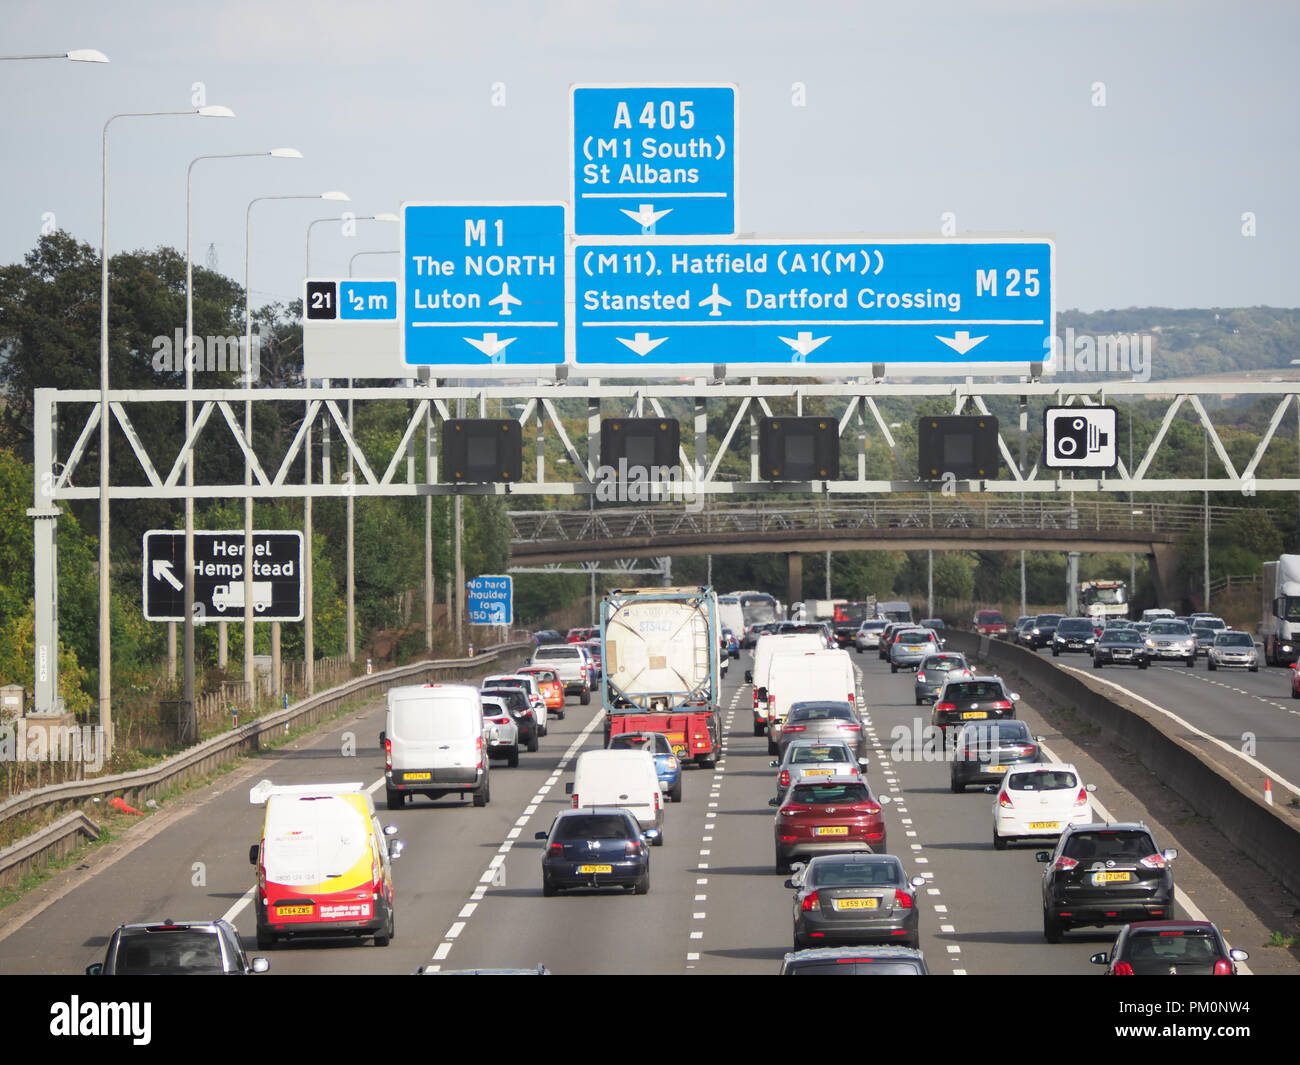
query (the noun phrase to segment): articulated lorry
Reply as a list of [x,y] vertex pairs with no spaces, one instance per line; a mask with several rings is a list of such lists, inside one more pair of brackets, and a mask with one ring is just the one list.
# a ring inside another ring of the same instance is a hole
[[1264,563],[1263,570],[1260,634],[1264,647],[1265,662],[1269,665],[1292,665],[1300,655],[1300,555],[1282,555],[1277,561]]
[[1129,617],[1129,607],[1126,582],[1121,579],[1084,581],[1079,586],[1079,605],[1081,613],[1094,620],[1125,619]]
[[[603,663],[603,704],[606,712],[605,737],[606,746],[612,731],[622,731],[633,722],[620,719],[635,715],[635,731],[669,731],[692,737],[686,751],[680,751],[681,739],[673,745],[676,751],[702,765],[713,766],[720,752],[719,698],[720,694],[720,660],[716,593],[707,586],[698,587],[617,589],[606,594],[602,604],[600,634]],[[707,742],[700,743],[700,733],[707,735]]]

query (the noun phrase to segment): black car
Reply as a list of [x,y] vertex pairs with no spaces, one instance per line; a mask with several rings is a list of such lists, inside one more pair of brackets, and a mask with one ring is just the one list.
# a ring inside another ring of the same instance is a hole
[[1033,626],[1034,616],[1020,616],[1012,626],[1009,637],[1012,643],[1028,647],[1028,633]]
[[227,920],[178,922],[169,919],[159,924],[120,925],[111,935],[103,962],[86,967],[86,975],[135,975],[244,974],[262,973],[269,969],[269,961],[260,957],[248,958],[241,945],[237,931]]
[[1057,625],[1050,645],[1054,656],[1069,652],[1078,653],[1091,653],[1096,640],[1096,628],[1092,620],[1087,618],[1067,618],[1060,619]]
[[1034,735],[1024,721],[1013,719],[988,721],[964,725],[957,734],[951,762],[951,792],[963,793],[969,784],[985,785],[999,783],[1010,766],[1037,762],[1040,757],[1040,738]]
[[796,892],[793,901],[793,941],[796,952],[814,944],[896,943],[915,948],[919,943],[919,909],[915,892],[926,883],[923,877],[908,878],[899,858],[886,854],[842,854],[817,856],[785,884]]
[[1015,702],[1019,700],[1019,694],[1008,692],[1000,677],[983,676],[971,679],[949,680],[933,703],[931,725],[942,728],[978,720],[1015,718]]
[[1039,851],[1035,858],[1046,865],[1042,885],[1043,929],[1048,943],[1060,943],[1063,933],[1074,927],[1116,925],[1136,921],[1172,918],[1174,910],[1174,885],[1170,864],[1177,856],[1176,850],[1158,850],[1150,831],[1143,823],[1095,824],[1066,826],[1054,851]]
[[1150,664],[1150,657],[1141,634],[1136,629],[1107,627],[1093,646],[1093,668],[1101,668],[1107,665],[1135,665],[1142,669],[1147,669]]
[[1027,625],[1023,639],[1026,646],[1035,651],[1050,645],[1059,623],[1065,615],[1055,614],[1041,614],[1035,616],[1031,624]]
[[518,729],[520,743],[524,744],[529,752],[537,752],[540,731],[528,697],[521,688],[489,688],[480,690],[480,696],[492,696],[503,700]]
[[641,895],[648,893],[650,885],[650,844],[660,835],[655,828],[642,831],[635,817],[623,807],[590,807],[560,812],[549,831],[535,833],[535,839],[547,841],[542,858],[542,890],[545,897],[553,897],[563,888],[619,886]]
[[539,646],[551,644],[561,644],[566,642],[566,637],[562,634],[555,630],[539,630],[532,635],[531,640],[534,646]]
[[839,975],[846,976],[869,975],[891,976],[896,975],[930,975],[924,958],[920,950],[895,946],[873,947],[816,948],[785,954],[779,975]]
[[1249,954],[1243,950],[1230,948],[1217,927],[1211,922],[1169,920],[1126,924],[1120,931],[1110,951],[1091,955],[1090,962],[1108,966],[1107,975],[1237,975],[1237,962],[1248,960]]

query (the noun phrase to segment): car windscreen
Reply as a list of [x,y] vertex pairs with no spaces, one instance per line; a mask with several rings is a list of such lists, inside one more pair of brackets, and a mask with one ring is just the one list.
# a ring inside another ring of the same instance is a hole
[[1007,785],[1011,790],[1039,792],[1075,788],[1078,784],[1078,778],[1073,772],[1061,770],[1031,772],[1010,774]]
[[581,815],[561,818],[555,827],[552,838],[556,841],[566,841],[596,839],[627,839],[632,837],[626,818],[615,815]]
[[1003,616],[997,612],[980,612],[977,616],[976,623],[985,625],[996,624],[1005,624]]
[[1104,631],[1099,642],[1104,645],[1134,643],[1140,641],[1140,635],[1134,630],[1122,629],[1108,630]]
[[1075,632],[1091,634],[1094,630],[1093,622],[1086,619],[1067,619],[1062,620],[1057,627],[1058,633],[1067,634],[1065,633]]
[[1215,646],[1222,647],[1232,647],[1251,648],[1255,645],[1253,639],[1249,634],[1222,634],[1215,637]]
[[809,870],[804,881],[805,886],[819,888],[840,887],[901,886],[904,882],[902,867],[893,861],[846,861],[829,862],[817,862]]
[[544,660],[579,659],[582,653],[579,649],[567,646],[559,646],[555,647],[541,647],[536,650],[533,657],[539,661]]
[[922,671],[931,670],[948,671],[959,670],[969,668],[962,656],[957,654],[946,654],[927,657],[922,662]]
[[224,971],[221,947],[217,933],[177,929],[173,931],[142,931],[124,934],[120,937],[114,969],[118,975],[140,974],[195,973],[219,974]]
[[1045,625],[1050,626],[1056,625],[1063,619],[1063,615],[1048,614],[1037,616],[1034,620],[1035,625],[1041,627]]
[[530,709],[529,699],[520,689],[484,689],[479,695],[491,695],[502,699],[513,713],[519,713]]
[[1080,862],[1097,860],[1136,861],[1157,852],[1147,831],[1139,830],[1108,830],[1103,832],[1081,832],[1073,834],[1067,841],[1063,852],[1065,856]]
[[792,789],[791,800],[797,804],[818,804],[841,803],[847,804],[865,802],[870,798],[868,790],[863,783],[846,783],[840,784],[826,783],[824,784],[801,784]]
[[847,703],[811,703],[809,704],[794,704],[789,712],[788,723],[804,721],[839,720],[852,720],[855,715]]
[[827,745],[791,747],[790,752],[789,764],[847,763],[853,761],[850,753],[845,746],[837,744]]
[[1154,636],[1159,635],[1178,635],[1185,636],[1190,635],[1190,631],[1185,623],[1171,621],[1153,622],[1148,631],[1148,635]]

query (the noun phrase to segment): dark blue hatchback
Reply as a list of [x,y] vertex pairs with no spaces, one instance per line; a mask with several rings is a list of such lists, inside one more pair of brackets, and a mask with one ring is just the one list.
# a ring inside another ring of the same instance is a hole
[[561,812],[554,821],[549,832],[537,832],[534,838],[547,841],[542,858],[543,895],[550,898],[565,888],[618,886],[645,895],[649,889],[649,845],[659,834],[654,828],[642,832],[635,818],[628,810],[620,807],[591,807]]

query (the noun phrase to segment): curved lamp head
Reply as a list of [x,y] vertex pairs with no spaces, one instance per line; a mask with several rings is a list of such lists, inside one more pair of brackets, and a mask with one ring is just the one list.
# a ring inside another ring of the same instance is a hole
[[340,191],[335,190],[326,192],[321,194],[320,198],[327,201],[350,202],[350,197],[346,194]]
[[109,58],[100,51],[93,49],[79,49],[68,52],[66,56],[68,60],[80,62],[106,63],[110,62]]
[[395,214],[390,212],[388,213],[382,213],[374,215],[374,220],[385,222],[396,223],[400,222],[400,218]]
[[296,149],[292,148],[278,148],[270,150],[269,154],[271,157],[282,158],[290,158],[299,159],[303,158],[302,153]]
[[201,107],[196,109],[195,113],[200,116],[205,117],[232,118],[236,117],[234,112],[227,107],[219,105],[212,105]]

